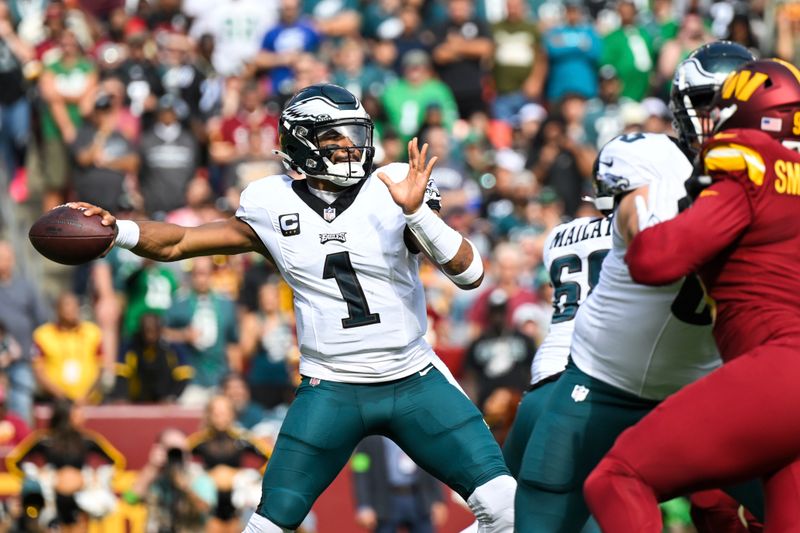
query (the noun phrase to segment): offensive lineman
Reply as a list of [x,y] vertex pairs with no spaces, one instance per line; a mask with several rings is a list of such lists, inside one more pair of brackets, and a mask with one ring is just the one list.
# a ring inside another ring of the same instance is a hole
[[189,228],[158,222],[119,221],[100,208],[80,203],[70,205],[86,208],[84,215],[101,214],[106,225],[117,224],[117,244],[145,257],[167,262],[200,255],[258,251],[273,262],[293,290],[303,379],[284,422],[263,479],[261,503],[245,529],[249,533],[293,530],[300,524],[321,492],[328,486],[348,460],[356,444],[368,434],[383,434],[397,442],[415,462],[449,485],[465,499],[477,517],[481,532],[510,532],[513,527],[513,495],[515,487],[499,449],[475,405],[440,372],[438,359],[422,336],[426,329],[425,295],[418,274],[418,246],[462,289],[479,287],[484,271],[476,248],[434,214],[438,196],[430,176],[436,157],[426,163],[427,144],[419,150],[415,139],[409,143],[409,164],[390,164],[371,175],[373,122],[356,97],[339,86],[323,84],[304,88],[289,101],[280,118],[280,153],[289,167],[307,176],[298,181],[285,174],[257,180],[243,191],[237,215],[225,221]]
[[[711,333],[711,314],[704,300],[704,291],[693,275],[659,288],[634,284],[624,260],[626,248],[640,227],[635,190],[663,180],[683,184],[693,168],[677,144],[665,135],[635,133],[619,136],[605,145],[598,156],[597,189],[614,198],[616,214],[612,220],[612,248],[603,263],[599,282],[577,313],[571,347],[571,358],[566,370],[554,384],[525,450],[518,478],[517,525],[518,531],[550,533],[580,531],[589,515],[582,493],[583,482],[620,433],[651,411],[664,398],[715,369],[720,363]],[[692,118],[678,128],[683,137],[701,119],[691,104],[707,103],[726,73],[753,57],[741,46],[723,42],[702,46],[678,67],[675,84],[681,94],[673,94],[673,107],[687,105],[682,96],[688,95],[689,110],[681,109],[675,114]],[[744,497],[752,510],[759,513],[761,504],[757,487],[749,486]],[[521,511],[521,498],[527,510]]]
[[[669,398],[652,413],[622,435],[585,483],[586,498],[604,531],[610,533],[634,531],[645,533],[661,531],[661,519],[656,502],[687,489],[763,475],[767,506],[765,532],[784,533],[800,531],[800,397],[797,382],[800,359],[800,278],[796,275],[800,254],[800,155],[800,69],[776,58],[744,64],[727,78],[714,105],[718,112],[714,135],[703,148],[703,164],[713,183],[700,193],[693,205],[672,219],[649,228],[635,238],[626,256],[633,276],[644,284],[663,285],[692,272],[699,272],[717,306],[715,336],[725,363],[720,369]],[[645,211],[657,213],[660,209],[651,198]],[[663,464],[662,457],[671,457],[670,465]]]
[[[553,297],[554,311],[547,336],[537,350],[531,366],[531,387],[522,399],[513,424],[503,448],[504,457],[512,475],[518,477],[522,464],[524,451],[555,383],[566,367],[577,310],[597,283],[602,263],[611,246],[611,219],[606,217],[597,218],[583,217],[557,226],[550,232],[544,244],[543,257],[544,266],[548,269],[554,290]],[[524,486],[518,485],[515,500],[515,521],[517,531],[527,531],[532,519],[528,515],[531,508],[531,496]],[[595,201],[596,207],[607,216],[613,206],[613,197],[598,197]]]

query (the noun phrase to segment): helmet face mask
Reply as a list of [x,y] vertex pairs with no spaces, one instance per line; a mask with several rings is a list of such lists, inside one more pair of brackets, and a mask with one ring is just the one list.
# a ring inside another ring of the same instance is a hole
[[359,101],[345,89],[331,84],[322,84],[308,87],[300,91],[288,104],[281,116],[279,128],[281,151],[277,152],[289,167],[309,177],[328,181],[340,187],[348,187],[358,183],[371,173],[374,154],[373,139],[373,122]]
[[674,126],[683,145],[687,148],[695,150],[712,134],[714,125],[712,117],[714,96],[730,72],[755,58],[746,48],[738,44],[726,41],[719,41],[702,46],[677,66],[670,93],[670,107],[674,116]]

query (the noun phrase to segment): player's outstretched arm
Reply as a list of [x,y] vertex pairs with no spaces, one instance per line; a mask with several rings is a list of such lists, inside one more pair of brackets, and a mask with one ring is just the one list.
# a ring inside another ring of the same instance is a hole
[[428,145],[424,144],[420,151],[416,137],[408,143],[409,170],[405,179],[396,183],[384,172],[378,172],[377,176],[387,187],[395,203],[402,208],[407,225],[420,248],[454,283],[463,289],[477,288],[483,280],[483,263],[475,246],[450,227],[434,213],[424,201],[425,191],[437,158],[433,157],[426,163]]
[[244,253],[250,251],[258,251],[269,257],[259,238],[249,225],[235,217],[190,228],[164,222],[146,221],[135,222],[129,221],[119,221],[105,209],[83,202],[68,203],[71,208],[82,209],[85,216],[101,215],[103,225],[117,227],[117,235],[115,244],[130,249],[138,255],[158,261],[172,261],[204,255]]

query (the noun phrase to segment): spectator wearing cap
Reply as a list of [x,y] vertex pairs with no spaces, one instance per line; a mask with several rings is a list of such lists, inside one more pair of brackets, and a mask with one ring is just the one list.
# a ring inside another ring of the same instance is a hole
[[139,157],[132,144],[121,132],[113,110],[112,95],[101,91],[96,97],[93,110],[88,119],[80,128],[75,139],[70,148],[74,163],[72,177],[76,195],[82,200],[102,207],[113,212],[129,210],[133,207],[125,193],[124,182],[126,175],[137,175],[139,164]]
[[515,328],[521,333],[525,335],[535,342],[538,346],[547,334],[552,313],[552,306],[544,303],[548,299],[542,299],[542,304],[524,304],[518,307],[513,316],[513,323]]
[[671,127],[672,115],[664,101],[655,97],[648,97],[643,100],[641,104],[647,116],[643,125],[643,131],[653,133],[662,133],[666,134],[673,133]]
[[524,151],[528,149],[536,136],[543,122],[548,116],[546,109],[542,106],[536,103],[531,102],[523,105],[515,116],[512,122],[514,129],[513,147],[517,150]]
[[506,18],[492,26],[492,34],[495,44],[493,76],[496,95],[492,105],[492,114],[496,119],[511,123],[514,117],[527,101],[541,100],[548,62],[543,51],[540,35],[536,25],[528,18],[527,5],[523,0],[507,0],[506,5]]
[[281,0],[280,5],[278,23],[267,31],[261,42],[260,50],[254,59],[254,64],[258,69],[266,71],[269,76],[271,89],[274,94],[280,94],[284,96],[289,96],[294,92],[293,75],[291,65],[297,61],[299,54],[306,53],[316,53],[321,43],[321,36],[313,24],[312,20],[302,14],[300,0]]
[[246,64],[252,61],[259,51],[261,42],[267,30],[275,25],[277,18],[276,0],[266,2],[258,0],[218,0],[211,9],[200,12],[190,28],[190,36],[197,41],[207,34],[213,38],[213,52],[211,59],[215,71],[222,76],[230,76],[242,73]]
[[396,131],[403,143],[411,139],[420,129],[426,109],[432,104],[438,105],[442,111],[443,123],[449,130],[456,119],[458,111],[456,101],[449,87],[432,75],[430,57],[422,50],[410,50],[402,58],[403,76],[388,84],[381,98],[388,124]]
[[651,78],[654,68],[654,50],[651,36],[646,30],[636,24],[637,8],[634,0],[619,0],[617,4],[617,11],[620,18],[620,27],[606,35],[603,40],[603,53],[601,61],[602,66],[609,64],[615,66],[618,75],[622,83],[622,95],[640,102],[648,93],[650,89]]
[[611,65],[603,65],[599,71],[599,89],[597,97],[588,100],[584,124],[584,129],[587,143],[599,149],[607,142],[622,132],[624,125],[620,116],[620,106],[633,100],[621,95],[622,86],[615,67]]
[[623,104],[620,108],[620,117],[623,124],[622,134],[635,133],[644,131],[644,124],[648,117],[647,113],[641,103],[633,101]]
[[168,94],[161,97],[158,102],[155,124],[142,135],[139,150],[141,165],[139,176],[139,186],[144,202],[144,209],[149,216],[161,215],[185,205],[185,198],[187,185],[194,175],[198,164],[199,148],[197,141],[188,129],[184,128],[181,119],[187,119],[188,109],[184,101],[173,95]]
[[565,93],[577,92],[588,98],[594,97],[597,92],[597,68],[602,50],[602,43],[593,26],[585,21],[582,0],[566,0],[564,24],[556,26],[545,34],[544,45],[548,60],[548,74],[545,92],[546,101],[558,102]]
[[513,209],[510,199],[515,176],[523,171],[525,167],[525,157],[514,150],[506,148],[496,151],[492,159],[491,179],[485,179],[480,183],[486,188],[483,205],[484,211],[483,215],[494,225],[502,218],[510,213]]
[[[502,288],[494,288],[488,294],[486,301],[486,325],[479,336],[467,347],[465,359],[464,388],[467,393],[479,407],[483,408],[486,401],[497,388],[508,388],[521,394],[527,387],[530,382],[530,366],[537,347],[532,339],[519,331],[513,322],[513,318],[509,320],[510,295]],[[511,313],[512,318],[523,304],[519,304]]]
[[437,42],[432,53],[437,72],[444,83],[449,86],[456,100],[460,117],[467,119],[477,112],[485,112],[487,108],[483,95],[484,64],[492,57],[494,46],[489,27],[474,16],[473,0],[448,0],[447,7],[448,19],[433,30]]
[[50,209],[61,203],[67,183],[67,174],[70,167],[66,147],[76,140],[78,129],[83,121],[82,115],[89,113],[92,109],[97,83],[97,73],[92,61],[87,57],[73,32],[65,29],[60,38],[61,54],[58,59],[46,64],[39,82],[44,107],[41,113],[41,124],[42,144],[40,153],[28,160],[33,166],[29,175],[41,178],[44,195],[44,210]]

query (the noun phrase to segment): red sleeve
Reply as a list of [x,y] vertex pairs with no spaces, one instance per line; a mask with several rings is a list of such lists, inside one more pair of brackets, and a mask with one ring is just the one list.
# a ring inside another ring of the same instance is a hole
[[751,221],[752,213],[749,199],[742,185],[734,180],[721,180],[704,190],[693,205],[673,219],[651,227],[638,234],[631,243],[626,254],[626,259],[632,279],[636,282],[647,285],[664,285],[672,283],[697,270],[733,242]]

